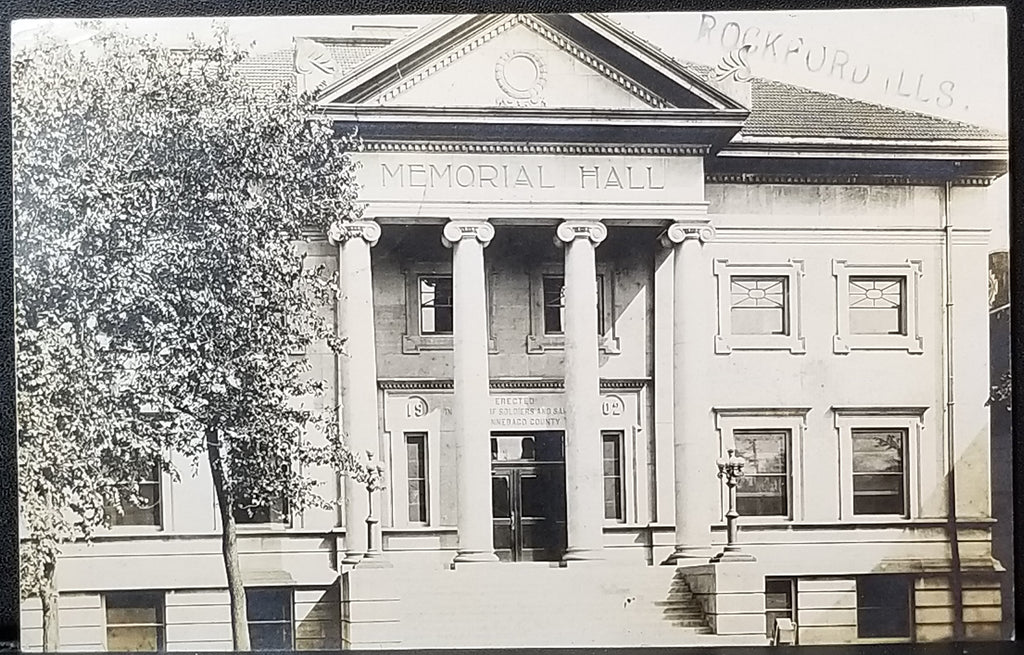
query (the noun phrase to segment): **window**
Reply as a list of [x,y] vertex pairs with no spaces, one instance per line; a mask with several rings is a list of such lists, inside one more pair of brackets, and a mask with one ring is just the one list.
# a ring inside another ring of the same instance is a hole
[[605,518],[609,520],[620,521],[624,520],[623,501],[623,481],[622,432],[602,432],[603,462],[604,496]]
[[451,335],[453,331],[453,281],[451,276],[432,275],[419,277],[418,286],[420,315],[419,324],[421,335]]
[[918,331],[917,306],[919,279],[922,273],[921,262],[909,260],[902,264],[884,265],[851,264],[843,260],[833,260],[833,274],[836,278],[837,300],[836,333],[833,339],[833,352],[844,354],[856,349],[904,350],[915,355],[923,352],[923,340]]
[[882,639],[903,639],[911,637],[912,593],[912,577],[897,575],[871,575],[857,578],[857,629],[859,638]]
[[165,633],[164,600],[162,592],[117,592],[104,594],[106,626],[106,650],[115,652],[160,651],[165,650]]
[[734,435],[735,451],[747,461],[743,469],[744,475],[739,479],[736,491],[737,512],[742,516],[789,516],[788,463],[788,432],[781,430],[766,431],[762,430],[735,430]]
[[293,638],[293,596],[291,588],[250,588],[245,590],[247,615],[251,646],[252,651],[273,650],[290,650],[294,649]]
[[800,305],[800,285],[803,274],[803,261],[791,260],[784,264],[762,264],[734,263],[724,259],[715,260],[714,272],[718,280],[718,334],[716,338],[716,353],[728,354],[735,350],[788,350],[794,353],[805,353],[805,341],[801,332]]
[[136,502],[127,497],[121,497],[120,508],[106,507],[106,513],[112,526],[161,526],[161,472],[158,464],[154,464],[146,478],[138,482],[138,494],[140,502]]
[[904,317],[906,298],[906,277],[885,277],[849,276],[849,322],[850,332],[854,334],[883,334],[906,335],[906,325]]
[[[542,279],[543,293],[543,311],[544,335],[560,335],[564,333],[565,308],[565,294],[564,275],[543,275]],[[604,303],[604,275],[597,275],[597,307],[598,329],[599,336],[605,333]]]
[[782,618],[789,619],[795,623],[796,617],[796,580],[792,578],[769,578],[765,578],[765,599],[766,633],[767,638],[771,640],[776,618]]
[[789,334],[788,297],[788,278],[775,276],[733,276],[730,281],[731,287],[731,304],[730,308],[732,333],[739,335],[785,335]]
[[906,473],[904,459],[907,438],[905,430],[854,429],[852,433],[853,499],[853,514],[881,515],[885,514],[904,515],[906,511],[905,489],[906,485]]
[[[566,290],[562,265],[537,266],[530,275],[531,310],[530,321],[530,332],[527,338],[527,352],[532,354],[564,349],[565,307]],[[598,264],[598,273],[596,277],[597,299],[597,328],[601,352],[614,354],[620,351],[619,339],[614,336],[612,270],[605,264]]]
[[241,525],[252,524],[287,524],[289,520],[289,506],[285,498],[276,498],[266,502],[256,502],[252,498],[244,497],[235,501],[233,512],[236,523]]
[[[730,448],[745,459],[744,476],[740,478],[736,490],[737,511],[741,522],[773,522],[802,519],[803,508],[802,447],[809,407],[714,407],[716,429],[720,432],[719,453],[723,458]],[[720,484],[722,520],[728,505],[728,493],[726,485]]]
[[407,433],[406,438],[408,506],[408,518],[411,523],[427,523],[429,519],[428,490],[428,478],[426,433]]
[[841,407],[832,406],[839,441],[840,485],[840,517],[846,520],[887,522],[916,518],[921,512],[921,499],[918,493],[920,468],[913,455],[921,452],[925,437],[927,406],[876,407],[868,406]]

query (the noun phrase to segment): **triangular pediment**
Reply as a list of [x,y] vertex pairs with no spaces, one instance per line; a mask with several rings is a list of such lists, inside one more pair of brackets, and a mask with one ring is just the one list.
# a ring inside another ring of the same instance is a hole
[[319,96],[324,105],[355,104],[382,107],[487,107],[545,109],[742,109],[737,102],[608,19],[589,15],[490,14],[452,17],[426,27],[388,47],[323,90]]

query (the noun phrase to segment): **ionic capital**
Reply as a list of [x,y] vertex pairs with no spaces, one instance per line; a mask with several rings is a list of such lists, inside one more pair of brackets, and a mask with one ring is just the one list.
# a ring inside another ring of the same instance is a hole
[[607,235],[607,228],[601,221],[595,220],[574,220],[561,222],[556,231],[556,235],[558,240],[564,243],[569,243],[580,237],[587,238],[596,246],[603,242]]
[[676,221],[667,227],[665,231],[660,238],[661,242],[664,247],[670,247],[681,244],[688,240],[696,240],[701,244],[709,241],[713,239],[715,235],[715,229],[708,221]]
[[328,231],[328,236],[329,242],[333,245],[339,245],[347,240],[362,238],[372,247],[377,243],[381,235],[381,228],[375,221],[369,220],[359,220],[347,222],[336,222],[331,225]]
[[494,227],[485,220],[460,220],[451,220],[444,226],[442,238],[443,245],[450,248],[455,243],[463,239],[476,238],[485,248],[494,237]]

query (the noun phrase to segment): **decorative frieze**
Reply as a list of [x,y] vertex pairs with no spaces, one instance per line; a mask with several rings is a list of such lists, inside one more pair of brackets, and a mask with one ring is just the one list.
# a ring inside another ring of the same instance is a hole
[[496,143],[429,141],[381,141],[363,141],[362,150],[369,152],[426,152],[484,154],[533,154],[578,155],[692,156],[703,156],[708,154],[710,148],[705,145],[669,145],[657,144],[643,145],[548,143]]

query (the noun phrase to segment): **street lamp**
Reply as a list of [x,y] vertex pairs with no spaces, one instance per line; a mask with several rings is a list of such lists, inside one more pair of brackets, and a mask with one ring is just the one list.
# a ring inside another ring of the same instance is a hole
[[373,498],[375,493],[383,489],[383,480],[384,466],[382,462],[374,460],[372,452],[367,451],[367,463],[363,477],[368,496],[368,514],[366,519],[368,544],[367,554],[356,564],[356,568],[391,568],[392,564],[385,558],[382,549],[379,520],[375,515]]
[[721,552],[709,560],[713,563],[727,561],[755,561],[754,556],[741,552],[737,540],[738,527],[736,521],[739,515],[736,509],[736,489],[739,479],[743,476],[744,458],[735,454],[735,450],[728,449],[728,457],[717,459],[718,473],[718,479],[724,479],[728,488],[728,510],[726,514],[727,528],[727,544]]

